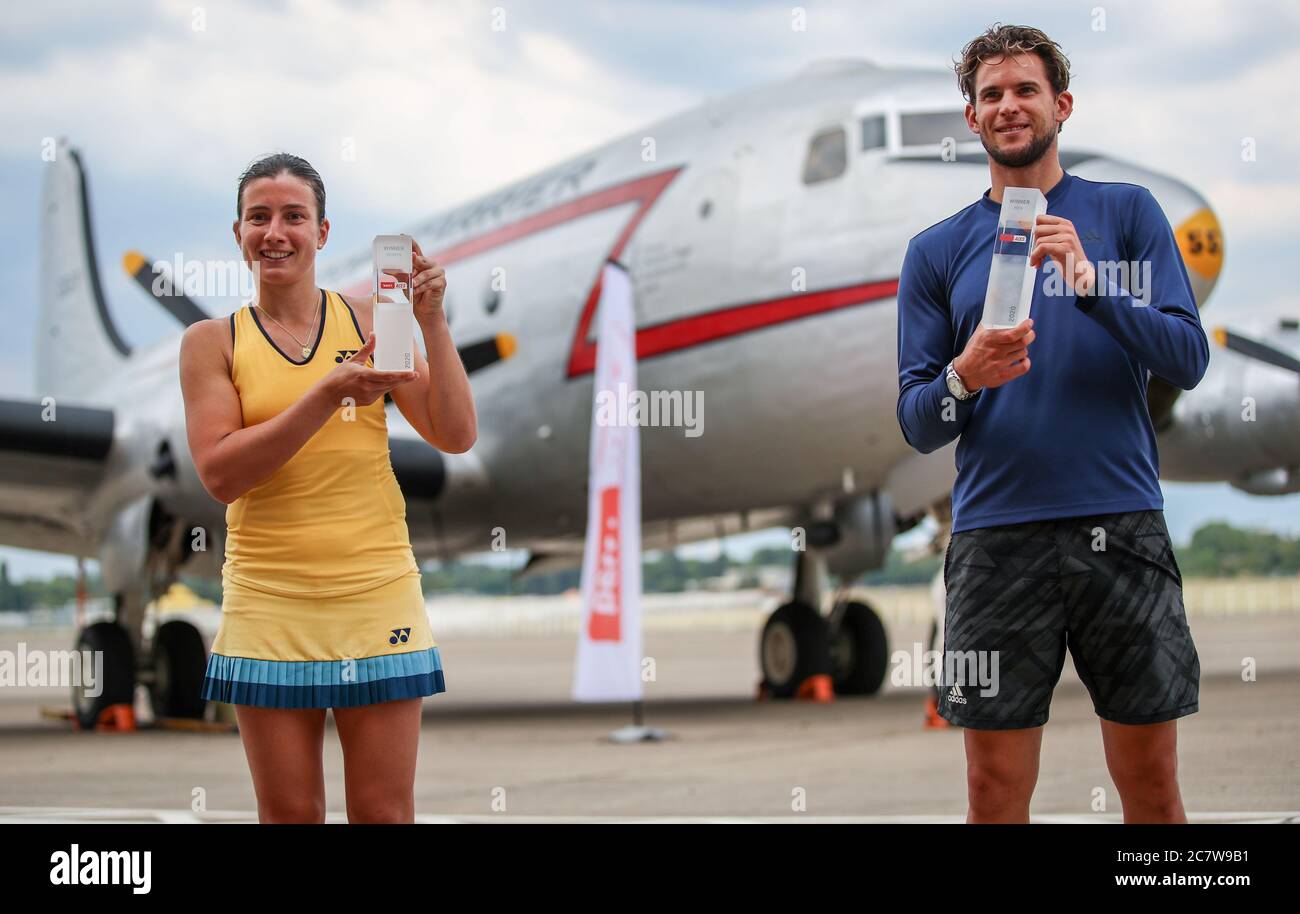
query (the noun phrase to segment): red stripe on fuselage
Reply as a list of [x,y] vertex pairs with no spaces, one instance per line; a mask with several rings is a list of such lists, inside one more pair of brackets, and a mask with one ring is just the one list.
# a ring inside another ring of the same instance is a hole
[[592,193],[455,245],[438,253],[434,258],[444,265],[473,256],[499,246],[593,213],[633,201],[641,203],[619,236],[606,259],[617,259],[644,215],[682,169],[678,167],[672,169]]
[[[897,279],[873,282],[726,307],[639,329],[637,333],[637,357],[643,358],[674,351],[813,315],[895,296],[899,285]],[[591,357],[594,361],[595,345],[590,345]]]
[[[600,277],[605,261],[619,259],[644,216],[685,166],[679,167],[594,192],[459,243],[432,255],[432,259],[445,266],[593,213],[634,201],[639,204],[597,270],[575,329],[566,372],[570,379],[594,371],[596,346],[588,337],[600,295]],[[899,281],[891,279],[725,307],[636,330],[637,358],[664,354],[800,318],[895,296]],[[349,294],[367,294],[367,287],[359,283]]]
[[[640,205],[620,234],[606,259],[616,259],[621,253],[645,213],[683,168],[679,167],[591,193],[461,242],[428,256],[444,267],[451,264],[587,215],[637,200]],[[369,284],[360,282],[349,289],[349,294],[369,294]]]

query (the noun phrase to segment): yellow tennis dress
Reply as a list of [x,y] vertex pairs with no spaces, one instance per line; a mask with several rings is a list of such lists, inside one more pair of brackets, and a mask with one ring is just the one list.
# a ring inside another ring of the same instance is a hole
[[[221,623],[206,670],[203,698],[227,703],[286,708],[350,707],[444,692],[444,672],[427,618],[420,577],[405,522],[405,502],[391,466],[383,398],[365,406],[344,404],[284,466],[228,506]],[[354,312],[339,293],[321,291],[322,320],[309,356],[300,359],[287,356],[271,340],[252,305],[243,306],[229,318],[233,339],[232,380],[239,393],[244,427],[266,422],[288,408],[364,342]]]

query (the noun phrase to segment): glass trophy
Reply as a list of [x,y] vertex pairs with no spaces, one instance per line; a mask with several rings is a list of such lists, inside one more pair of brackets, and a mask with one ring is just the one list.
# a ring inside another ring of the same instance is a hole
[[374,368],[386,371],[409,371],[414,369],[414,326],[411,285],[413,262],[412,238],[406,235],[380,235],[375,237],[373,245],[373,318],[375,338]]
[[996,329],[1013,327],[1029,317],[1037,270],[1029,266],[1029,255],[1033,247],[1036,218],[1046,212],[1047,204],[1044,195],[1036,188],[1006,187],[1004,191],[993,250],[992,262],[987,286],[982,321],[984,327]]

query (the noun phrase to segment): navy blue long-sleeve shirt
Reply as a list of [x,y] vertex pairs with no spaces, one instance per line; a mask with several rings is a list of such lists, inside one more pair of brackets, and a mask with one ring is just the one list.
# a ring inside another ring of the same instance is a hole
[[1090,182],[1067,173],[1047,195],[1047,212],[1072,221],[1089,260],[1099,268],[1096,294],[1078,298],[1053,265],[1039,268],[1029,316],[1034,322],[1028,373],[962,402],[947,389],[944,367],[962,351],[981,320],[1000,208],[988,196],[915,236],[909,243],[898,288],[899,424],[908,443],[925,454],[957,439],[952,532],[1045,519],[1163,508],[1156,441],[1147,406],[1148,372],[1183,389],[1192,389],[1206,372],[1209,350],[1188,278],[1168,221],[1150,192],[1135,184]]

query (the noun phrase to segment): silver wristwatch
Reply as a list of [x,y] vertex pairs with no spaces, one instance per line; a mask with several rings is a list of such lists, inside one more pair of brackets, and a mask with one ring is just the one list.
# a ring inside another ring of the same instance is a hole
[[954,366],[955,360],[946,366],[945,371],[947,387],[954,397],[960,400],[968,400],[976,396],[979,391],[969,391],[964,385],[957,373]]

